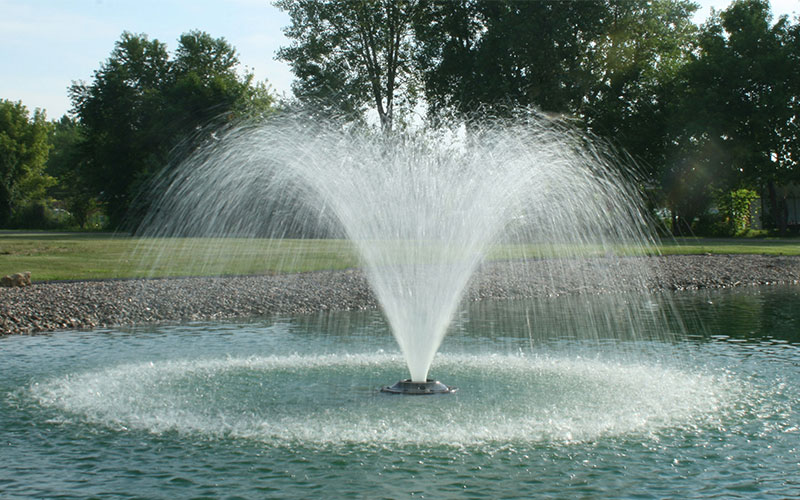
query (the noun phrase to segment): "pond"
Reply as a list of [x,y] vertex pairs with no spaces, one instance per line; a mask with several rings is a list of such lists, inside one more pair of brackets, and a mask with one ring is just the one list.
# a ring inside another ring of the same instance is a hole
[[459,389],[456,393],[436,396],[399,396],[380,393],[378,389],[408,375],[405,363],[379,311],[365,311],[263,319],[231,324],[197,323],[0,338],[0,495],[4,498],[395,498],[404,497],[453,498],[596,497],[677,498],[737,497],[784,498],[798,495],[800,484],[800,286],[664,294],[644,304],[664,320],[662,325],[643,323],[636,336],[614,333],[615,323],[607,325],[608,335],[581,336],[580,307],[605,308],[603,297],[561,298],[534,301],[487,301],[470,304],[456,320],[432,364],[431,375]]

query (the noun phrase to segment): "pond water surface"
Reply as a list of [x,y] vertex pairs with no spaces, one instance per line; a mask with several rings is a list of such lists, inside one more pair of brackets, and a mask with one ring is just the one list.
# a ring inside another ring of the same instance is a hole
[[230,324],[203,323],[0,338],[0,498],[578,498],[800,498],[800,286],[682,293],[655,298],[645,306],[661,312],[662,325],[642,323],[639,335],[580,335],[580,306],[587,300],[591,308],[604,308],[602,298],[476,303],[457,319],[433,364],[431,375],[460,389],[454,394],[429,397],[391,396],[376,390],[407,376],[405,365],[381,315],[376,311],[275,318]]

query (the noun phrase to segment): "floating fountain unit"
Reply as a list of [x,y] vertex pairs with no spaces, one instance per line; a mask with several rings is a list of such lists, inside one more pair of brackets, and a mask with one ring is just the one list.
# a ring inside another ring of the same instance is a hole
[[439,381],[428,379],[423,382],[416,382],[408,379],[398,381],[398,382],[390,386],[385,386],[380,389],[380,392],[392,394],[415,395],[423,395],[446,394],[453,393],[457,391],[456,387],[447,386]]

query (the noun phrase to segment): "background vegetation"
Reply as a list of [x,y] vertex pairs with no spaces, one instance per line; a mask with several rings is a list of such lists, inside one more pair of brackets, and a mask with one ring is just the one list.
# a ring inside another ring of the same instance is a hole
[[296,73],[292,102],[279,102],[251,74],[240,72],[236,50],[224,40],[196,30],[182,35],[174,52],[145,34],[123,33],[90,82],[77,82],[68,89],[73,105],[70,114],[49,122],[42,110],[29,111],[21,102],[0,101],[0,228],[120,229],[133,231],[150,201],[142,189],[155,173],[179,161],[213,135],[215,128],[244,119],[259,119],[300,106],[312,107],[319,116],[334,115],[369,124],[371,118],[386,134],[412,125],[413,121],[508,116],[520,108],[534,111],[551,120],[570,123],[617,150],[639,166],[653,210],[674,234],[734,235],[747,233],[755,200],[763,199],[761,217],[766,229],[783,235],[799,229],[790,224],[788,203],[800,182],[800,22],[783,17],[774,20],[767,0],[738,0],[697,27],[691,20],[697,6],[687,0],[539,0],[279,0],[275,3],[292,19],[285,31],[291,42],[278,53]]

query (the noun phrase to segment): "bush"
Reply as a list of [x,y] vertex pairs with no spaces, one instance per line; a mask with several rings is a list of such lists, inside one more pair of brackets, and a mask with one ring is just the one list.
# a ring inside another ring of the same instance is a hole
[[47,205],[43,202],[33,202],[20,207],[13,212],[10,223],[10,227],[17,229],[56,229],[58,224],[56,218]]
[[[30,202],[13,212],[9,227],[13,229],[58,230],[70,230],[83,229],[74,216],[68,211],[56,205],[44,201]],[[102,214],[97,214],[85,223],[86,229],[99,230],[106,228],[107,220]]]
[[738,189],[738,190],[717,194],[716,201],[722,220],[721,221],[728,235],[736,235],[744,233],[750,228],[751,220],[751,203],[759,197],[755,191],[747,189]]

